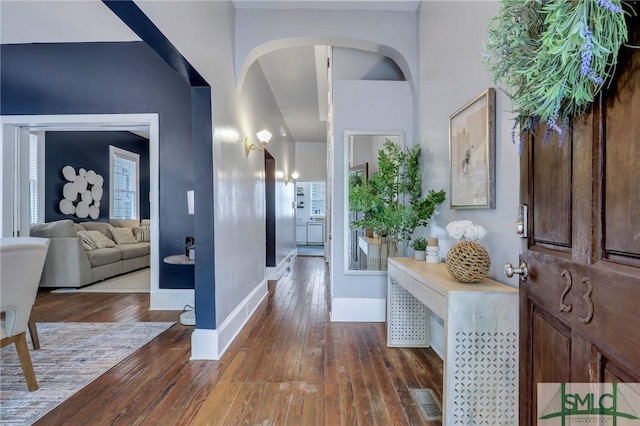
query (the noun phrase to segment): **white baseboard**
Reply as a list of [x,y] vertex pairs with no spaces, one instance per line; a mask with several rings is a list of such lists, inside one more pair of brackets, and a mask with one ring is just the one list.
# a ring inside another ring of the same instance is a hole
[[205,329],[200,329],[196,328],[191,335],[191,355],[190,360],[219,360],[220,358],[218,348],[218,334],[217,330]]
[[284,258],[278,266],[274,267],[265,267],[265,276],[267,280],[278,280],[289,266],[297,254],[297,250],[294,249]]
[[243,300],[215,330],[196,328],[192,334],[191,345],[191,360],[219,360],[232,342],[242,329],[256,309],[268,293],[268,284],[266,278],[253,289],[251,293]]
[[385,322],[386,318],[386,299],[345,298],[333,298],[331,304],[331,322]]
[[177,310],[182,311],[187,304],[193,306],[194,302],[194,289],[159,289],[154,291],[152,290],[150,294],[150,310]]

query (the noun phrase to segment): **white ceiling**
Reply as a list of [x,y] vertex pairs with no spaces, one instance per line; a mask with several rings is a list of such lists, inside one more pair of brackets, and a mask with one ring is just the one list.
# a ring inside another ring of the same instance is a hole
[[0,40],[1,44],[38,43],[77,42],[140,41],[139,37],[99,0],[71,1],[58,1],[0,0]]
[[[32,0],[0,0],[0,40],[3,44],[75,42],[140,41],[139,37],[99,0],[68,1]],[[326,142],[327,77],[326,72],[326,47],[307,46],[276,51],[259,58],[259,63],[283,115],[286,129],[296,142]],[[234,0],[235,8],[268,8],[272,9],[293,8],[303,9],[376,10],[417,10],[420,0],[411,0],[378,1],[374,0],[338,1],[320,0],[291,0],[283,1],[261,0]]]
[[[307,46],[283,49],[267,54],[257,59],[283,115],[291,137],[297,142],[326,142],[326,116],[321,121],[319,109],[318,79],[327,78],[326,73],[318,78],[316,71],[316,63],[314,46]],[[324,98],[320,99],[326,103],[327,97],[325,84]],[[326,71],[326,58],[323,64]]]
[[344,10],[367,10],[390,11],[415,11],[419,6],[421,0],[318,0],[233,0],[236,9],[246,8],[255,9],[321,9]]

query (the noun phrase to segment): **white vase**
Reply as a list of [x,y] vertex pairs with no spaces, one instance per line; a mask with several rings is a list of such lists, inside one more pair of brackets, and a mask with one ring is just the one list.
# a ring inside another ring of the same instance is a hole
[[426,251],[426,261],[429,263],[439,263],[440,261],[439,250],[439,246],[427,246]]
[[414,254],[415,260],[421,261],[425,261],[426,257],[426,251],[419,250],[415,250]]

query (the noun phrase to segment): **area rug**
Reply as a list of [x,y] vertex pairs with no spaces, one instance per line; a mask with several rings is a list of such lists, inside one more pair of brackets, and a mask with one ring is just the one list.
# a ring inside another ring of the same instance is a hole
[[64,288],[53,290],[52,293],[150,293],[150,268],[144,269],[108,279],[95,284],[86,286],[81,288]]
[[33,350],[29,340],[29,346],[39,389],[33,392],[28,392],[15,348],[13,344],[0,349],[0,425],[30,425],[81,389],[160,334],[174,324],[169,322],[103,323],[83,323],[63,322],[61,323],[37,323],[41,350]]

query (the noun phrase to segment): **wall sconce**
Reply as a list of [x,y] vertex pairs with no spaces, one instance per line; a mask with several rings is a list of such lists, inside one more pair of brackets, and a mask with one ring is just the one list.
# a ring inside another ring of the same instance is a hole
[[270,132],[266,130],[262,130],[256,134],[258,138],[260,144],[250,143],[248,137],[245,138],[245,151],[247,158],[250,151],[255,150],[264,150],[266,146],[270,140],[272,136]]
[[293,181],[295,182],[298,178],[299,178],[300,174],[295,171],[291,173],[290,177],[287,177],[285,180],[285,185],[289,185],[287,184]]

